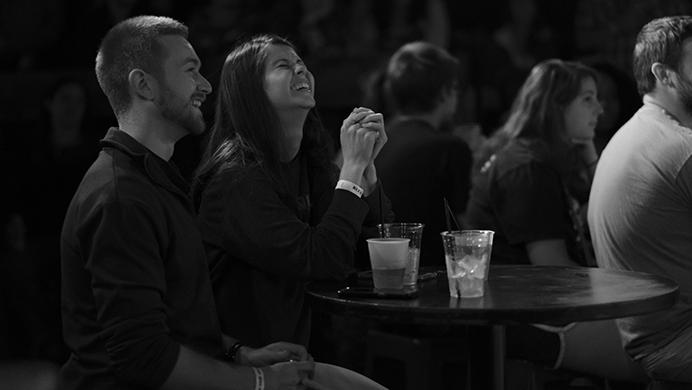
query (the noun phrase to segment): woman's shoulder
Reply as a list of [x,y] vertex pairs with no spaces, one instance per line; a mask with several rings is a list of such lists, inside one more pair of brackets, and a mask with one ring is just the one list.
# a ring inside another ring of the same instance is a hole
[[223,183],[234,186],[243,184],[252,181],[258,181],[269,180],[269,178],[262,166],[257,161],[244,164],[222,164],[210,180],[210,183]]
[[501,149],[496,152],[495,156],[497,167],[505,171],[523,168],[528,169],[536,168],[538,169],[550,167],[549,147],[540,141],[520,139],[516,139],[511,141]]
[[257,186],[259,183],[270,182],[268,177],[257,163],[240,166],[236,165],[222,165],[203,182],[197,182],[194,186],[193,192],[196,192],[200,198],[215,196],[212,194],[223,194],[238,188],[253,186]]

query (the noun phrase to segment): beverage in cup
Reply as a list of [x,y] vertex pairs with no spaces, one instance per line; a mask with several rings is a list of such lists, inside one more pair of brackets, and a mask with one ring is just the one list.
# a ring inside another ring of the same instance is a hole
[[490,258],[492,249],[493,231],[483,230],[463,230],[461,231],[447,231],[441,233],[445,252],[445,256],[450,296],[466,298],[484,296],[484,285],[488,275]]
[[375,289],[382,291],[403,289],[404,275],[409,254],[409,238],[372,238],[367,240],[372,269],[373,281]]
[[424,224],[420,223],[386,223],[377,225],[380,238],[406,238],[410,239],[409,246],[409,253],[404,276],[404,287],[415,287],[417,284],[420,258],[421,242]]

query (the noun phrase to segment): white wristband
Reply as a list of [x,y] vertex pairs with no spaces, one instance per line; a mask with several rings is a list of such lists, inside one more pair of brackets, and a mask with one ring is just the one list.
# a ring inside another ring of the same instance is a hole
[[341,189],[346,190],[352,193],[357,196],[357,197],[362,198],[364,191],[361,187],[354,183],[350,181],[346,180],[339,180],[336,185],[335,189]]
[[255,385],[254,390],[264,390],[265,388],[265,382],[264,373],[261,369],[254,367],[250,367],[253,369],[255,376]]

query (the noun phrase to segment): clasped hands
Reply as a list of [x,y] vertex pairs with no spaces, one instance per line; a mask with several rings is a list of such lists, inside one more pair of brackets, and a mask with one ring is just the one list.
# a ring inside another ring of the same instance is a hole
[[366,197],[373,191],[377,183],[377,179],[374,161],[382,148],[387,141],[387,137],[384,126],[384,120],[382,114],[365,107],[356,107],[343,122],[340,134],[341,147],[344,161],[340,178],[350,181],[363,187]]

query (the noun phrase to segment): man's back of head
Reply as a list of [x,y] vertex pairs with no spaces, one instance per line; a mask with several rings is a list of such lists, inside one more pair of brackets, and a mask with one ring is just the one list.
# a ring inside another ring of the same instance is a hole
[[418,114],[432,112],[442,101],[443,93],[455,93],[458,81],[458,60],[442,48],[428,42],[412,42],[402,46],[398,51],[393,54],[388,64],[386,72],[385,91],[386,95],[391,101],[395,112],[402,114]]
[[692,36],[692,16],[681,15],[683,16],[672,16],[655,19],[646,24],[638,33],[633,55],[633,72],[640,95],[644,95],[653,91],[656,85],[656,79],[652,71],[652,66],[656,63],[660,63],[678,71],[680,71],[682,46],[684,40]]

